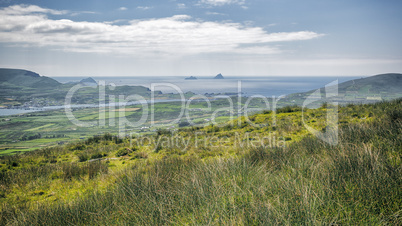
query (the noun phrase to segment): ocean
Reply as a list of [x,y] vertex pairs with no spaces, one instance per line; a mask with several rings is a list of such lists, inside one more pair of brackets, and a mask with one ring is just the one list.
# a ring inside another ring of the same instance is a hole
[[[258,76],[225,76],[225,79],[213,79],[213,76],[209,77],[197,77],[197,80],[185,80],[186,77],[180,76],[163,76],[157,77],[93,77],[97,82],[104,81],[107,85],[112,83],[118,86],[123,85],[138,85],[150,88],[151,84],[162,83],[166,84],[154,88],[165,93],[189,92],[190,91],[197,94],[214,93],[237,93],[239,89],[238,84],[240,83],[241,88],[240,90],[244,96],[260,95],[268,97],[285,95],[293,93],[304,92],[322,87],[323,87],[327,84],[336,80],[340,83],[354,79],[361,78],[363,77],[353,77],[337,76],[325,77],[327,76],[317,77],[306,76],[300,77],[268,76],[264,77]],[[53,78],[62,83],[73,82],[77,82],[84,78],[82,77],[55,77]],[[172,88],[172,86],[167,84],[172,84],[176,86],[177,89]]]

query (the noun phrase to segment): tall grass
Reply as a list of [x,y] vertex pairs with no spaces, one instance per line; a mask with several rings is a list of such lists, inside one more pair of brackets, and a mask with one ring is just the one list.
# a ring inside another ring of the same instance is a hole
[[19,210],[14,208],[3,207],[0,216],[1,224],[42,225],[57,224],[62,225],[91,224],[95,225],[124,224],[164,225],[181,224],[243,224],[252,225],[269,224],[354,225],[386,224],[395,225],[402,224],[401,210],[402,204],[401,133],[402,123],[400,102],[395,101],[391,103],[382,103],[366,106],[372,110],[382,111],[384,113],[375,120],[357,124],[350,123],[340,128],[338,146],[332,146],[312,136],[308,136],[284,148],[258,148],[244,150],[243,154],[237,156],[204,160],[195,157],[169,156],[153,162],[147,161],[127,169],[106,193],[96,192],[78,198],[72,202],[57,201],[52,205],[39,204],[36,208]]

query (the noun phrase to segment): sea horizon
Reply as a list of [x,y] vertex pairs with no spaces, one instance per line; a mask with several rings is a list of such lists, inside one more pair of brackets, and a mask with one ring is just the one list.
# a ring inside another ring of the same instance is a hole
[[[240,90],[244,96],[260,95],[268,97],[285,95],[313,90],[320,88],[336,80],[340,83],[351,80],[363,78],[363,76],[324,76],[320,77],[314,76],[224,76],[224,79],[214,79],[213,76],[195,76],[198,80],[185,80],[188,76],[148,76],[126,77],[103,77],[89,76],[98,82],[103,81],[107,84],[113,84],[117,86],[129,85],[130,86],[142,86],[150,89],[152,83],[161,83],[172,84],[176,86],[183,92],[191,92],[198,94],[215,93],[213,94],[236,93]],[[51,77],[61,83],[78,82],[86,77]],[[166,85],[156,87],[156,90],[166,93],[179,93],[175,89]],[[241,86],[239,89],[239,81]]]

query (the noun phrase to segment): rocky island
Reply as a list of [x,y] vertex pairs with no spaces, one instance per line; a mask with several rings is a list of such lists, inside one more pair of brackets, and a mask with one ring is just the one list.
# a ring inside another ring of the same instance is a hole
[[224,79],[224,78],[220,72],[219,74],[214,77],[214,79]]
[[185,80],[197,80],[197,78],[193,76],[192,76],[185,78]]

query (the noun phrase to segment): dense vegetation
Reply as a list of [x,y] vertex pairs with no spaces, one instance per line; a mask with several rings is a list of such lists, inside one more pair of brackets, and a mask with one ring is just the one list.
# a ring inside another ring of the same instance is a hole
[[[401,224],[402,190],[401,165],[402,143],[402,99],[393,101],[366,105],[350,105],[339,108],[339,144],[332,146],[309,134],[303,126],[300,107],[289,107],[278,110],[275,124],[273,120],[274,112],[268,111],[251,116],[248,122],[244,117],[222,125],[201,127],[185,127],[172,134],[164,129],[147,136],[122,139],[109,134],[93,137],[84,141],[0,158],[1,169],[0,180],[1,224],[37,224],[120,224],[124,223],[139,224],[337,224]],[[329,108],[325,105],[318,109],[304,111],[304,121],[318,130],[326,130],[324,119]],[[251,145],[239,146],[236,142],[254,140],[261,135],[279,138],[273,145]],[[167,144],[177,136],[188,142],[185,146]],[[198,145],[198,140],[211,138],[206,145]],[[226,140],[220,145],[215,145],[218,138]]]

